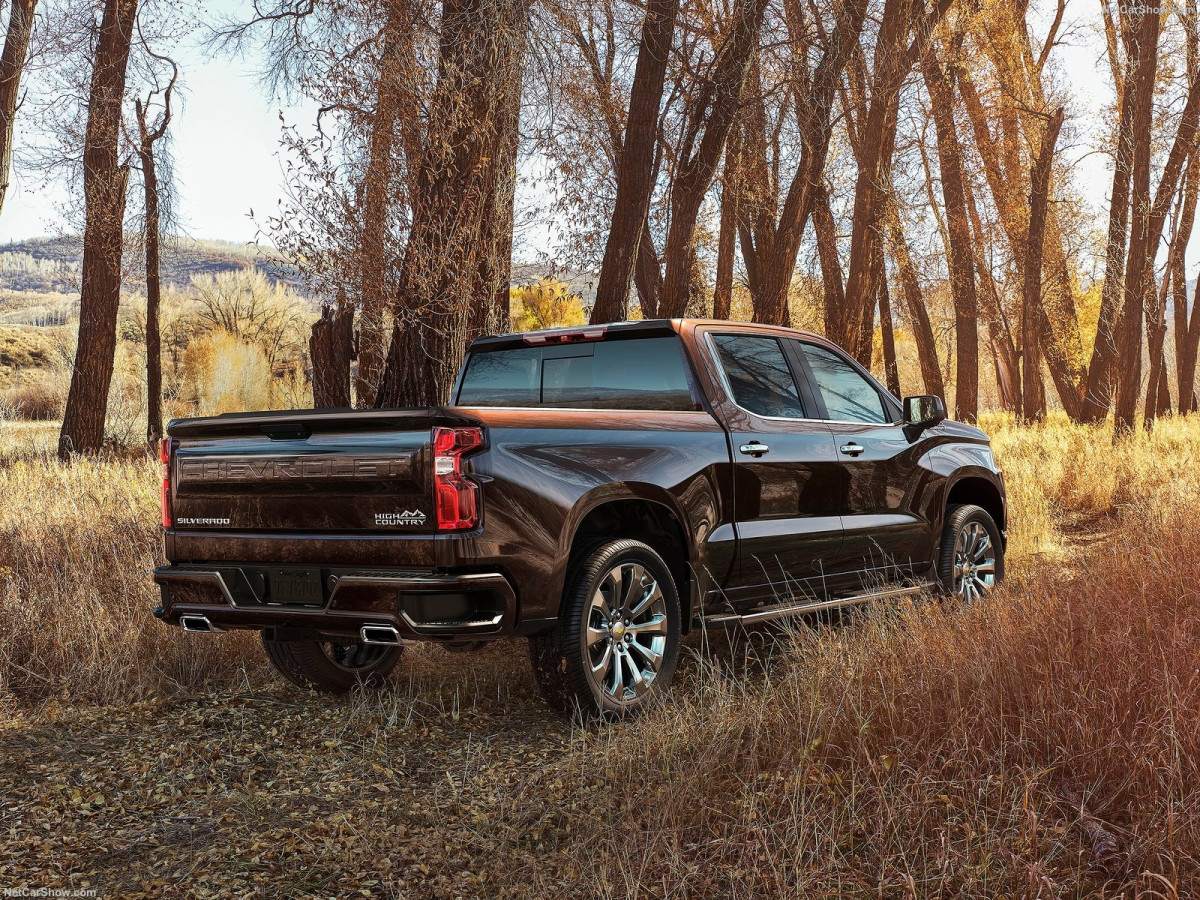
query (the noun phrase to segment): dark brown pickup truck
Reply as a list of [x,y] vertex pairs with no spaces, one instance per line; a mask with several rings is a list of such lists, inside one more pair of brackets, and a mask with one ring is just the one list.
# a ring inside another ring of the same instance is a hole
[[947,420],[941,398],[920,395],[900,402],[840,349],[820,337],[782,328],[718,321],[662,320],[488,337],[471,344],[449,407],[249,413],[173,421],[164,444],[163,518],[168,565],[154,571],[163,599],[155,615],[192,633],[257,628],[274,666],[295,683],[336,692],[382,680],[397,663],[405,640],[430,640],[461,647],[515,636],[529,638],[533,666],[546,696],[563,711],[580,706],[616,713],[637,710],[667,690],[678,658],[680,636],[691,627],[761,621],[935,587],[972,599],[1002,578],[1006,509],[1004,484],[985,433]]

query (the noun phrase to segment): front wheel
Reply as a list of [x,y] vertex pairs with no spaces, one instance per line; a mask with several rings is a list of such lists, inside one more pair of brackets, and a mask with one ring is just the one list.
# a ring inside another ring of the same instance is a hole
[[948,508],[938,559],[938,576],[944,591],[969,603],[988,593],[1004,576],[1004,551],[999,529],[989,513],[979,506],[964,504]]
[[346,693],[356,686],[379,687],[401,659],[402,646],[371,645],[347,640],[293,641],[270,639],[264,631],[263,645],[267,655],[276,670],[296,686],[328,693]]
[[544,697],[560,712],[569,716],[577,709],[618,716],[638,713],[665,696],[677,664],[682,627],[678,591],[667,565],[651,547],[635,540],[619,540],[594,547],[569,573],[557,629],[549,635],[531,639],[531,661]]

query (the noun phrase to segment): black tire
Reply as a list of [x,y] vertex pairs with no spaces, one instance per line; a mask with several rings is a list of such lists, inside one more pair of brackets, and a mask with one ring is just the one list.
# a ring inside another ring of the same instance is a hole
[[313,689],[325,693],[344,694],[358,686],[373,688],[383,685],[401,658],[403,648],[362,644],[354,642],[272,640],[263,632],[263,644],[266,654],[276,670],[292,683],[304,689]]
[[[588,717],[596,713],[609,717],[633,716],[660,701],[667,693],[677,664],[682,627],[678,590],[667,565],[652,548],[636,540],[618,540],[594,546],[583,553],[568,574],[557,627],[552,633],[530,639],[531,665],[544,697],[560,713],[569,717],[578,710]],[[593,637],[602,631],[605,635],[588,644],[589,622],[593,627]],[[594,664],[607,658],[608,664],[598,676]],[[595,603],[605,601],[608,615]]]
[[[977,599],[1001,581],[1004,576],[1004,548],[999,529],[992,517],[985,509],[975,505],[963,504],[948,507],[937,559],[937,575],[943,594],[960,597],[967,603]],[[983,542],[981,532],[986,534],[987,542]]]

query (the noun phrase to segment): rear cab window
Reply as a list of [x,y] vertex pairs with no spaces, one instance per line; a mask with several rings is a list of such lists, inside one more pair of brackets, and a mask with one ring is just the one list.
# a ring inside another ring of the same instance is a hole
[[638,337],[542,346],[520,347],[471,352],[458,394],[457,405],[469,407],[545,407],[552,408],[693,411],[699,408],[691,392],[682,345],[678,336],[661,337]]

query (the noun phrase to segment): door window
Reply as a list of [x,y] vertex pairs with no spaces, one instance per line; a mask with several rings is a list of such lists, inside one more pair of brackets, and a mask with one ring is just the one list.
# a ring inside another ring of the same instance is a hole
[[826,348],[817,345],[802,343],[803,352],[812,372],[813,379],[825,402],[829,419],[836,421],[872,423],[888,423],[890,419],[886,412],[881,395],[874,385],[860,374],[846,359]]
[[745,410],[763,416],[803,419],[807,417],[797,389],[796,383],[779,341],[771,337],[739,335],[714,335],[713,341],[736,403]]

